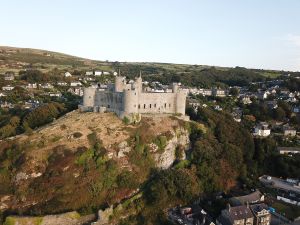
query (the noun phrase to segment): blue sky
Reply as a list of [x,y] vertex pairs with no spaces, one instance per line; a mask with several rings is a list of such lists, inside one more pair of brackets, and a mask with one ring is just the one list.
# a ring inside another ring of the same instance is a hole
[[181,63],[222,66],[242,66],[250,68],[259,68],[300,71],[300,0],[294,0],[84,0],[0,0],[1,19],[0,24],[0,45],[43,49],[61,52],[93,59],[116,61],[144,61]]

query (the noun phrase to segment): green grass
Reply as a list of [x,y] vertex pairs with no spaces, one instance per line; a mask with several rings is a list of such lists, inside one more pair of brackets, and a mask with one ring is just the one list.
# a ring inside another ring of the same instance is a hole
[[276,212],[281,214],[282,215],[283,215],[289,219],[293,220],[294,219],[300,216],[300,207],[298,206],[293,205],[277,201],[272,204],[272,207],[276,209]]

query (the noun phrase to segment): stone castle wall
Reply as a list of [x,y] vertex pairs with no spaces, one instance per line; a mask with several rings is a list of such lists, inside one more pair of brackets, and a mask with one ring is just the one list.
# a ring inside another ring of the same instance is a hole
[[143,92],[142,87],[142,80],[140,76],[133,84],[127,84],[124,77],[117,76],[115,82],[114,88],[110,88],[105,90],[90,87],[84,89],[83,104],[81,107],[81,111],[94,111],[99,112],[108,111],[117,113],[118,115],[122,117],[129,114],[145,113],[156,114],[160,114],[165,113],[172,114],[176,113],[185,115],[186,93],[179,89],[177,85],[173,84],[173,92],[169,93]]

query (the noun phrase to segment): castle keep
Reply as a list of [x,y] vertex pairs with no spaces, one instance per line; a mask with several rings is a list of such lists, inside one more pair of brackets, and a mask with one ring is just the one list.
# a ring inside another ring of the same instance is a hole
[[130,118],[134,115],[143,114],[178,114],[185,115],[186,97],[186,92],[180,89],[176,83],[172,84],[172,92],[165,92],[161,93],[145,91],[147,90],[142,88],[142,79],[140,75],[133,83],[127,83],[125,77],[119,76],[115,76],[115,84],[108,84],[107,88],[104,89],[99,87],[89,87],[84,89],[83,104],[79,106],[81,111],[108,112],[115,112],[119,117],[123,118],[126,116]]

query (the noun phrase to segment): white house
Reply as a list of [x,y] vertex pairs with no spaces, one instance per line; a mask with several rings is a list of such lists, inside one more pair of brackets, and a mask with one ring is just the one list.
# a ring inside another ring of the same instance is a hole
[[81,96],[83,96],[83,88],[81,87],[72,87],[68,89],[68,93],[69,92],[76,95]]
[[96,76],[101,76],[102,75],[102,71],[95,71],[94,74]]
[[10,91],[14,89],[14,87],[10,85],[6,85],[8,86],[3,86],[2,89],[4,91]]
[[67,86],[69,84],[67,82],[61,81],[56,83],[58,84],[56,85],[61,86]]
[[71,87],[82,86],[82,83],[78,81],[73,81],[75,82],[71,82],[70,85]]
[[38,83],[29,83],[24,87],[27,89],[36,89],[38,85],[36,84]]
[[66,77],[72,77],[72,74],[69,72],[67,72],[63,75]]
[[288,125],[284,125],[282,128],[284,136],[296,136],[296,131],[297,133],[296,129],[293,128]]
[[111,73],[109,72],[104,71],[103,74],[104,75],[109,75]]
[[254,130],[253,135],[256,136],[266,137],[270,135],[271,131],[267,123],[263,122],[260,123],[254,127]]
[[14,80],[14,73],[10,72],[6,73],[4,76],[4,80],[9,81],[10,81]]
[[93,71],[86,71],[85,75],[88,76],[92,76],[93,75]]
[[48,83],[44,84],[40,84],[40,87],[44,89],[51,89],[55,87],[52,85],[53,84]]

